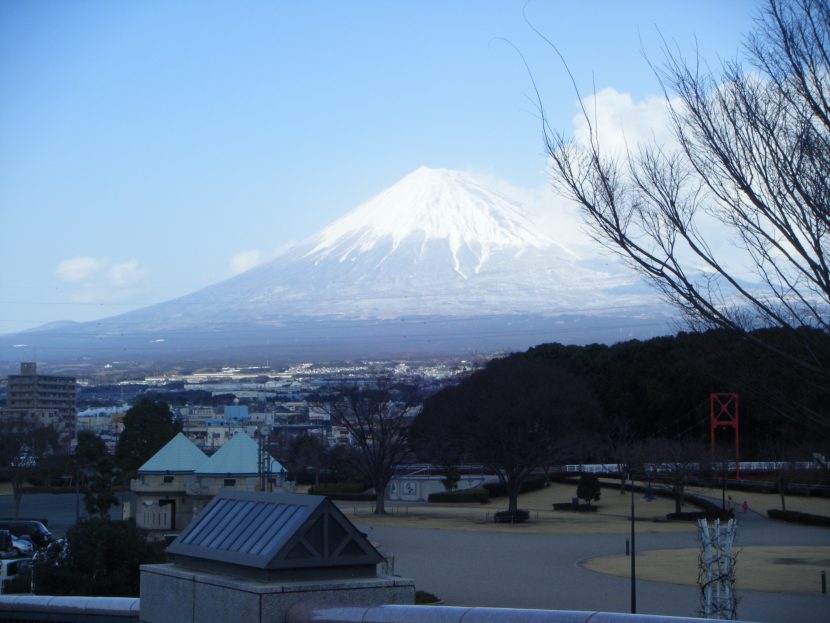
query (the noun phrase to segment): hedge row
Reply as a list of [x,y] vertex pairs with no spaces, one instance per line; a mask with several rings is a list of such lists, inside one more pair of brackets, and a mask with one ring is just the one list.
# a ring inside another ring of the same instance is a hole
[[784,511],[776,509],[770,509],[766,511],[770,518],[796,523],[826,527],[830,527],[830,517],[805,513],[794,511]]
[[482,487],[473,488],[453,491],[448,491],[433,493],[428,496],[428,502],[457,503],[471,503],[475,502],[483,504],[489,502],[490,494],[486,488]]
[[727,520],[732,518],[733,514],[728,510],[724,510],[720,505],[709,500],[698,496],[686,493],[684,497],[684,502],[692,504],[702,509],[701,511],[687,511],[679,513],[669,513],[666,517],[670,520],[689,520],[706,519],[710,521],[716,519]]
[[571,502],[566,503],[555,503],[552,505],[554,510],[561,511],[584,512],[596,512],[599,507],[595,505],[581,504],[574,504]]

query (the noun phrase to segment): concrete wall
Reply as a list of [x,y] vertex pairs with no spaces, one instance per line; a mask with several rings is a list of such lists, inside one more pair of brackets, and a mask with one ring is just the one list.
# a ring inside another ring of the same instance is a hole
[[[409,476],[396,478],[391,481],[387,491],[387,499],[394,501],[427,501],[430,494],[442,492],[445,490],[442,482],[443,476]],[[489,480],[493,480],[492,476],[487,477],[483,475],[466,475],[461,477],[457,486],[457,490],[479,487]]]
[[282,581],[274,582],[236,578],[186,570],[171,564],[158,565],[142,565],[141,570],[141,622],[146,623],[225,623],[229,621],[241,621],[245,623],[284,622],[291,608],[299,604],[319,606],[356,606],[365,607],[389,604],[414,604],[414,580],[395,577],[385,577],[361,579],[291,582]]

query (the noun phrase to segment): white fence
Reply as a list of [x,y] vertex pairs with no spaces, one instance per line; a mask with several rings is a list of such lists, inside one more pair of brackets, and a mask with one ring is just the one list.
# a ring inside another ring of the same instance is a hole
[[[740,472],[776,472],[783,468],[790,470],[807,470],[820,469],[822,465],[813,461],[803,461],[799,462],[739,462]],[[582,472],[593,473],[616,474],[626,470],[626,465],[615,464],[593,464],[552,466],[551,470],[558,472],[578,473]],[[655,473],[674,471],[676,463],[648,463],[644,466],[647,472]],[[710,463],[710,467],[718,472],[724,469],[720,463]],[[735,462],[727,462],[726,471],[735,472]],[[685,466],[698,471],[701,467],[699,463],[689,463]]]

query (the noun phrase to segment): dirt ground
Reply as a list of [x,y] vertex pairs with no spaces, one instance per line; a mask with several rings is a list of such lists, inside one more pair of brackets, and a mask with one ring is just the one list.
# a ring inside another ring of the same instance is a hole
[[[551,487],[520,495],[519,506],[530,511],[531,520],[523,524],[509,525],[493,523],[493,514],[506,508],[506,498],[499,498],[488,504],[403,504],[387,503],[388,516],[378,517],[372,514],[372,505],[368,503],[339,503],[342,510],[364,524],[494,532],[513,531],[544,533],[588,534],[593,533],[627,533],[630,529],[631,496],[612,489],[603,488],[601,499],[596,503],[598,510],[593,513],[580,513],[552,510],[552,503],[568,502],[575,493],[575,485],[554,483]],[[665,520],[666,514],[674,511],[674,500],[662,497],[647,503],[641,493],[635,493],[635,514],[638,532],[696,532],[695,522],[678,522]],[[768,508],[780,508],[780,498],[776,495],[735,492],[728,493],[738,506],[746,499],[751,509],[764,514]],[[830,516],[830,498],[805,498],[787,497],[787,509]],[[689,488],[690,493],[720,500],[721,490]],[[696,508],[687,505],[687,511]]]
[[[749,546],[737,549],[736,586],[738,590],[751,590],[775,592],[807,592],[814,593],[819,589],[821,570],[830,568],[830,546]],[[642,579],[688,585],[697,585],[697,561],[700,549],[651,550],[637,555],[637,577]],[[583,567],[596,572],[625,577],[630,576],[630,558],[625,556],[608,556],[585,560],[580,563]]]
[[[520,495],[519,507],[530,511],[530,521],[522,524],[497,524],[493,522],[493,514],[506,509],[507,498],[499,498],[488,504],[403,504],[387,503],[388,516],[378,517],[372,514],[372,504],[340,502],[341,509],[356,520],[364,524],[476,531],[580,534],[578,533],[627,533],[630,529],[631,496],[604,488],[595,513],[555,511],[551,508],[554,502],[569,502],[575,491],[574,485],[553,484],[551,487]],[[635,515],[638,530],[644,532],[693,532],[696,528],[691,522],[668,522],[664,516],[674,510],[674,502],[660,497],[653,502],[645,502],[640,494],[635,494]]]

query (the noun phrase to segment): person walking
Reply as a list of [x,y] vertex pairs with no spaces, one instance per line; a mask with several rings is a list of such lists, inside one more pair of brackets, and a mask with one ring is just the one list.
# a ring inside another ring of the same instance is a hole
[[748,510],[749,506],[747,501],[745,499],[741,505],[743,513],[746,513]]

